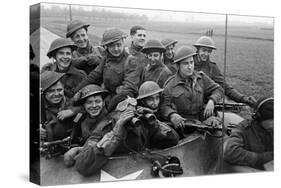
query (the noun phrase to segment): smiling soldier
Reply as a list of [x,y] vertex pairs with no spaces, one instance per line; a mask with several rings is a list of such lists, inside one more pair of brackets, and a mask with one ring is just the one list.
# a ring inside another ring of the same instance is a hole
[[90,25],[79,20],[72,20],[67,26],[67,32],[66,37],[71,39],[78,48],[73,52],[73,63],[75,67],[82,70],[87,74],[88,74],[97,67],[98,64],[103,60],[104,50],[101,46],[93,46],[90,41],[89,39],[88,32],[88,28]]
[[54,40],[51,44],[48,52],[47,55],[49,58],[53,58],[54,62],[55,63],[51,63],[45,64],[42,68],[42,72],[47,71],[45,70],[52,71],[53,71],[61,73],[65,73],[65,75],[62,79],[61,82],[64,86],[64,92],[66,97],[70,98],[74,95],[74,91],[73,90],[82,80],[86,75],[83,71],[79,70],[72,65],[72,51],[77,48],[76,47],[72,42],[66,39],[62,38],[59,38]]

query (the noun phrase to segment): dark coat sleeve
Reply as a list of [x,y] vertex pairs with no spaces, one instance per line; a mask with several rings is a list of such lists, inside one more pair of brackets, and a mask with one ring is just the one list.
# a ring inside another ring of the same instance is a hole
[[269,161],[273,160],[273,153],[271,152],[265,152],[259,153],[251,151],[245,149],[245,136],[246,136],[244,131],[246,131],[242,129],[243,128],[233,129],[231,136],[226,139],[223,145],[224,159],[227,162],[232,164],[250,166],[250,167],[262,169],[263,168],[263,164]]
[[220,86],[220,85],[216,83],[209,77],[204,73],[202,72],[200,72],[202,76],[203,80],[203,89],[205,93],[205,97],[209,98],[207,99],[211,99],[216,103],[218,103],[221,99],[223,95],[223,90]]
[[223,75],[216,64],[211,64],[212,66],[212,79],[222,87],[225,91],[226,96],[227,96],[231,99],[237,102],[241,102],[241,100],[244,95],[242,95],[239,91],[235,89],[229,84],[225,82],[224,84],[224,77]]

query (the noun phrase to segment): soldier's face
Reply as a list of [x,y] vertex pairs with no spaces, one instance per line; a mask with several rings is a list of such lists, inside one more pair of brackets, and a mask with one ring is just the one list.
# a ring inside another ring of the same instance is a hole
[[88,44],[89,40],[88,35],[85,29],[86,28],[82,28],[78,30],[72,35],[71,40],[72,38],[72,40],[75,44],[76,46],[77,44],[78,48],[86,48]]
[[160,94],[158,93],[156,94],[155,94],[144,99],[144,102],[146,106],[147,107],[153,110],[158,110],[159,105],[160,101]]
[[161,59],[161,53],[159,52],[151,52],[147,54],[147,58],[150,60],[149,63],[152,67],[153,66],[157,64],[157,61],[158,63]]
[[100,115],[101,112],[104,106],[104,101],[101,95],[97,95],[95,96],[91,96],[86,99],[84,105],[85,110],[90,116],[91,117],[95,117],[99,115]]
[[143,47],[145,43],[146,39],[146,31],[144,30],[137,30],[137,32],[133,35],[131,35],[132,41],[135,46],[139,46]]
[[169,57],[167,58],[172,59],[174,56],[174,49],[175,45],[173,44],[168,46],[167,45],[165,53],[166,57]]
[[272,120],[263,120],[265,121],[261,121],[261,123],[262,127],[270,133],[272,134],[273,133],[274,121]]
[[57,64],[60,69],[65,69],[69,67],[71,62],[72,54],[71,48],[69,47],[65,47],[63,48],[62,48],[58,50],[57,50],[55,59]]
[[199,58],[200,56],[201,61],[207,61],[209,59],[211,52],[212,54],[212,49],[207,47],[199,47],[198,52]]
[[64,94],[64,88],[61,82],[58,82],[49,88],[48,89],[45,93],[45,99],[51,104],[58,104],[63,100]]
[[194,62],[193,57],[189,57],[184,60],[180,62],[179,67],[180,74],[184,77],[187,77],[192,75],[194,71]]
[[112,55],[116,57],[120,56],[124,50],[124,41],[123,39],[112,43],[111,43],[107,46],[108,50],[108,52]]

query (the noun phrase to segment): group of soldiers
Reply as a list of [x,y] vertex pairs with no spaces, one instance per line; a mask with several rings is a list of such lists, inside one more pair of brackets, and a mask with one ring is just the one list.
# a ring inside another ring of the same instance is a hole
[[[178,41],[168,38],[161,41],[151,39],[146,41],[147,30],[141,26],[133,26],[130,30],[131,45],[127,48],[125,41],[127,34],[118,28],[110,28],[105,30],[102,36],[101,46],[93,46],[89,40],[88,31],[89,24],[74,19],[67,26],[66,38],[58,38],[51,43],[47,56],[54,61],[44,65],[41,71],[41,120],[40,135],[42,140],[53,141],[62,139],[72,134],[75,129],[80,138],[80,146],[72,148],[63,155],[66,166],[74,166],[83,175],[90,175],[101,169],[113,153],[136,151],[141,151],[147,148],[152,149],[161,149],[176,145],[180,139],[184,138],[186,134],[192,133],[196,129],[185,126],[185,120],[197,120],[211,126],[221,126],[221,120],[215,113],[214,106],[222,100],[224,94],[232,100],[241,103],[245,103],[252,107],[258,106],[257,110],[259,114],[262,108],[268,116],[259,115],[264,118],[252,121],[273,120],[273,99],[259,102],[254,97],[243,95],[224,81],[224,77],[216,64],[210,60],[210,55],[216,47],[212,38],[208,36],[202,36],[194,43],[194,47],[181,45],[174,53]],[[255,167],[256,163],[260,165],[273,159],[273,148],[258,147],[245,156],[244,150],[253,148],[244,148],[244,137],[237,133],[235,138],[229,137],[226,143],[226,160],[240,164]],[[238,157],[251,161],[247,164],[239,161]],[[263,126],[259,126],[259,131],[264,131]],[[264,144],[256,137],[258,144]]]

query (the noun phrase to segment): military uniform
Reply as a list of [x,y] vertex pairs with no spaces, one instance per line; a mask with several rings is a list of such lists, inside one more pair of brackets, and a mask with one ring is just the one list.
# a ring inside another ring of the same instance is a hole
[[162,128],[159,128],[159,123],[154,126],[147,126],[145,123],[138,127],[130,127],[130,122],[122,126],[122,131],[119,126],[116,126],[116,122],[111,114],[98,124],[94,130],[81,151],[76,158],[75,166],[79,173],[86,176],[94,173],[101,169],[103,165],[105,165],[109,156],[110,156],[114,153],[118,153],[131,152],[132,149],[136,151],[141,151],[145,148],[149,148],[153,147],[156,143],[160,143],[160,147],[168,147],[178,142],[172,135],[167,136],[167,131]]
[[205,73],[201,72],[194,71],[194,72],[191,78],[193,79],[185,80],[178,73],[168,80],[163,93],[163,102],[160,107],[161,113],[165,119],[170,120],[170,115],[173,113],[177,113],[184,118],[190,118],[195,119],[202,120],[201,115],[200,115],[203,109],[204,101],[210,99],[217,103],[222,97],[223,92],[221,87],[209,78]]
[[74,51],[73,54],[72,62],[75,67],[82,70],[87,74],[88,74],[98,66],[100,62],[102,62],[104,57],[103,57],[105,52],[103,48],[99,46],[92,46],[89,42],[86,48],[76,48],[78,49]]
[[157,83],[162,89],[164,85],[164,84],[171,75],[172,77],[172,72],[163,64],[160,62],[158,62],[158,64],[152,67],[149,64],[144,68],[142,73],[141,74],[140,84],[144,83],[146,81],[153,81]]
[[169,69],[172,73],[172,74],[176,74],[177,70],[178,70],[176,64],[174,63],[174,59],[171,59],[167,57],[166,56],[164,53],[164,63]]
[[224,84],[225,86],[225,95],[229,97],[231,99],[238,102],[244,102],[240,100],[245,96],[243,95],[227,83],[224,83],[224,78],[217,65],[213,62],[209,60],[206,62],[197,62],[195,65],[195,70],[199,71],[203,71],[206,74],[213,80],[217,83],[222,87],[224,88]]
[[41,116],[42,124],[45,128],[47,131],[47,141],[52,141],[65,138],[70,135],[71,132],[73,127],[73,118],[74,116],[67,118],[63,120],[59,120],[57,117],[58,112],[63,111],[61,110],[66,110],[70,109],[71,110],[76,114],[81,111],[80,107],[73,107],[71,101],[70,101],[66,98],[64,98],[62,102],[60,104],[56,105],[49,104],[48,102],[43,99],[41,100],[44,100],[44,105],[42,110],[41,111],[42,115]]
[[123,93],[128,93],[132,95],[132,96],[136,95],[138,82],[140,81],[135,77],[137,64],[133,58],[132,58],[124,51],[120,56],[116,57],[112,56],[108,51],[104,61],[99,64],[88,76],[84,78],[82,82],[76,87],[74,91],[77,92],[83,87],[89,84],[95,84],[100,85],[103,83],[105,87],[110,93],[112,95]]
[[65,74],[61,80],[61,81],[64,86],[64,93],[66,97],[71,98],[75,93],[74,89],[82,80],[86,75],[83,71],[79,70],[72,65],[72,62],[70,65],[68,69],[64,71],[59,70],[56,64],[54,63],[47,63],[49,64],[45,64],[42,68],[42,72],[47,71],[53,71],[61,73],[65,73]]
[[229,163],[232,164],[249,166],[254,168],[263,170],[263,164],[272,160],[273,160],[273,136],[259,125],[257,121],[249,120],[244,120],[239,124],[237,128],[232,130],[231,136],[226,139],[224,143],[224,160]]

